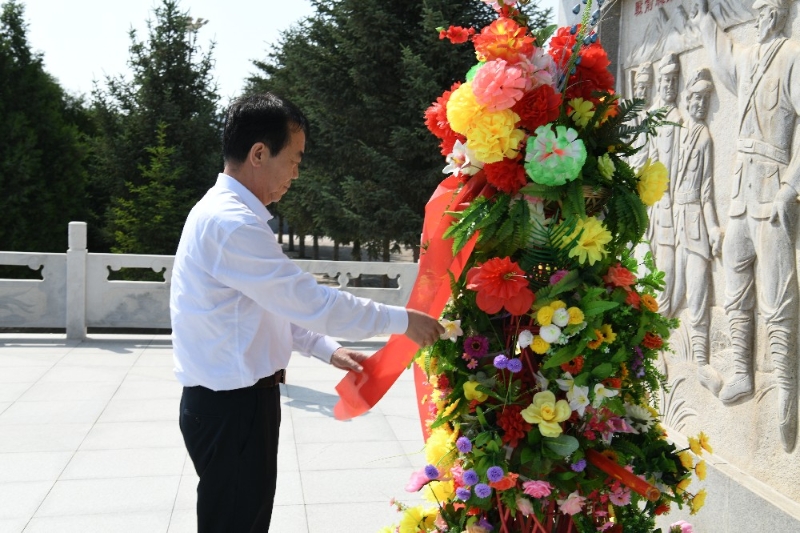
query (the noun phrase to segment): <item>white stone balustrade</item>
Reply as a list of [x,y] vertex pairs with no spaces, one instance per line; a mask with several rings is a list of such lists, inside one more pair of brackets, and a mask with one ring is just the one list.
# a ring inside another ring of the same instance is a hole
[[[69,227],[68,250],[66,254],[50,253],[0,252],[0,265],[26,266],[33,270],[41,270],[42,280],[0,279],[0,328],[66,328],[68,338],[84,338],[88,328],[121,328],[170,329],[169,294],[173,256],[89,253],[86,246],[86,222],[70,222]],[[337,281],[339,289],[384,303],[395,305],[406,305],[417,273],[417,263],[402,263],[295,260],[296,264],[305,271],[317,275],[325,275]],[[164,281],[142,281],[108,280],[110,273],[124,268],[150,269],[163,273]],[[398,288],[349,287],[349,281],[363,275],[385,276],[397,280]]]

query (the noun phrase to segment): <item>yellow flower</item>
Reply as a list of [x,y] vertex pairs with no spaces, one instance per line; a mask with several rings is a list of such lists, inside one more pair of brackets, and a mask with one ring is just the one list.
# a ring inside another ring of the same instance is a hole
[[687,469],[692,469],[694,464],[693,461],[693,456],[687,452],[683,451],[678,454],[680,460],[682,465]]
[[704,505],[707,494],[705,489],[702,489],[696,493],[694,497],[690,502],[691,512],[690,514],[693,515],[697,513]]
[[448,481],[433,481],[426,486],[423,495],[425,499],[433,503],[442,502],[452,500],[455,495],[455,489],[453,480],[452,479]]
[[555,300],[549,304],[550,307],[555,310],[563,308],[566,308],[566,303],[560,300]]
[[586,219],[579,220],[574,231],[563,239],[565,245],[577,237],[577,241],[574,246],[569,252],[569,257],[578,257],[579,263],[588,263],[592,265],[603,258],[607,253],[605,245],[611,241],[612,237],[610,232],[605,228],[601,222],[594,217],[589,217]]
[[450,415],[455,410],[459,403],[460,402],[460,398],[455,400],[456,401],[449,405],[443,410],[440,409],[442,417],[446,417]]
[[476,159],[485,163],[499,162],[506,158],[514,158],[525,135],[524,130],[514,128],[520,117],[509,108],[498,112],[485,112],[475,118],[467,130],[468,144]]
[[710,453],[713,453],[713,450],[709,443],[709,437],[703,432],[701,432],[698,436],[699,442],[700,440],[701,447]]
[[615,170],[615,166],[613,162],[608,154],[604,154],[597,159],[598,166],[598,170],[602,176],[607,179],[611,179]]
[[601,327],[601,332],[604,338],[604,342],[608,344],[612,344],[616,340],[617,334],[613,332],[612,328],[610,324],[603,324]]
[[686,491],[691,482],[691,478],[686,478],[682,480],[676,485],[676,494],[680,494]]
[[577,325],[582,323],[585,319],[584,314],[580,308],[576,307],[571,307],[567,310],[569,314],[569,320],[568,325]]
[[604,337],[601,331],[597,329],[594,330],[595,339],[587,342],[587,347],[593,350],[599,348],[603,341]]
[[568,114],[579,127],[585,127],[594,115],[594,104],[590,101],[585,101],[581,98],[575,98],[568,101],[568,104],[571,108]]
[[637,187],[640,198],[645,205],[652,206],[661,199],[666,190],[669,179],[666,167],[660,162],[651,163],[649,158],[637,173],[638,181]]
[[700,461],[695,467],[695,471],[698,477],[698,479],[702,481],[705,480],[707,473],[707,466],[706,461]]
[[546,341],[540,336],[536,335],[533,340],[530,346],[534,353],[541,355],[546,353],[550,349],[550,344]]
[[428,531],[434,527],[435,514],[432,514],[422,508],[422,506],[416,506],[405,509],[404,513],[399,525],[399,533],[419,533],[419,531]]
[[533,403],[520,413],[525,421],[532,424],[538,424],[541,434],[546,437],[558,437],[563,431],[559,423],[567,420],[570,416],[572,411],[568,403],[564,400],[555,401],[555,395],[550,391],[543,391],[535,394],[533,398]]
[[538,323],[542,326],[549,326],[552,321],[552,317],[555,309],[549,305],[541,308],[537,313],[536,319]]
[[427,463],[434,465],[441,471],[445,471],[451,467],[457,454],[452,451],[455,449],[455,441],[458,434],[449,429],[448,424],[444,424],[433,429],[425,445],[425,454]]
[[480,383],[476,381],[469,381],[463,384],[465,398],[470,401],[475,400],[479,402],[484,402],[488,398],[487,394],[481,391],[476,390]]
[[486,112],[485,107],[479,104],[476,99],[472,89],[471,83],[467,82],[461,85],[451,94],[446,107],[446,115],[451,128],[455,132],[465,135],[470,128],[480,115]]
[[701,445],[699,439],[698,439],[694,437],[690,437],[688,438],[689,444],[689,446],[693,453],[697,455],[701,455],[703,450]]
[[647,309],[652,312],[658,312],[659,306],[656,300],[652,295],[648,294],[642,294],[640,300],[641,305]]

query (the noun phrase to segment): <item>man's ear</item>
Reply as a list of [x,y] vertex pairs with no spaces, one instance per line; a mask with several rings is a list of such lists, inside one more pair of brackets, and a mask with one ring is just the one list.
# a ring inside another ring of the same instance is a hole
[[252,146],[248,155],[248,158],[253,166],[260,166],[264,164],[271,156],[270,150],[265,144],[261,142],[257,142]]

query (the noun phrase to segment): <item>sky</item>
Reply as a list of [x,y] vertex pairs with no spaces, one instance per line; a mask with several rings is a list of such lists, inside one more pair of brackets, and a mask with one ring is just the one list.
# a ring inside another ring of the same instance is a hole
[[[147,36],[146,20],[153,18],[153,8],[161,3],[157,0],[20,0],[25,7],[29,43],[34,51],[43,53],[45,68],[69,93],[90,95],[94,81],[103,82],[106,76],[129,76],[128,62],[130,41],[128,34],[131,28],[136,30],[138,40],[145,40]],[[206,53],[212,40],[215,44],[212,57],[215,61],[214,75],[224,104],[239,93],[247,77],[257,72],[251,60],[263,60],[278,42],[281,33],[303,18],[314,13],[310,0],[182,0],[179,6],[191,16],[209,21],[198,33],[198,46]],[[541,0],[542,7],[555,7],[557,0]]]

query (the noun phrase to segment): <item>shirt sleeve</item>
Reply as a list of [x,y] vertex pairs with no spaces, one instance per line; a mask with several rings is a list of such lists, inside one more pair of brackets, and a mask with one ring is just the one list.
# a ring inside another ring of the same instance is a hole
[[220,243],[212,273],[216,279],[252,299],[266,310],[284,318],[293,324],[317,333],[353,340],[357,340],[381,334],[403,334],[408,326],[407,311],[402,307],[385,305],[319,284],[311,274],[304,272],[286,256],[269,228],[256,224],[246,224],[233,230],[224,243]]
[[293,350],[297,351],[303,355],[312,356],[326,363],[330,363],[333,354],[337,349],[342,348],[340,344],[330,337],[317,333],[308,330],[292,323],[291,327],[293,339]]

